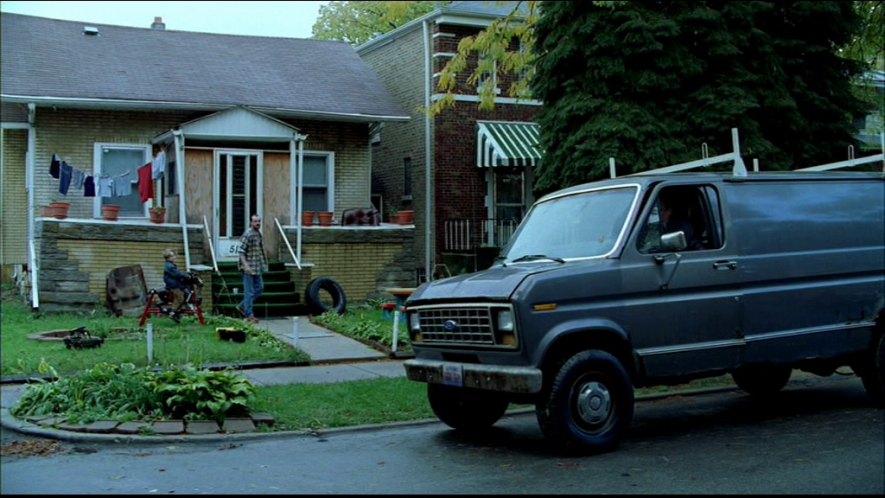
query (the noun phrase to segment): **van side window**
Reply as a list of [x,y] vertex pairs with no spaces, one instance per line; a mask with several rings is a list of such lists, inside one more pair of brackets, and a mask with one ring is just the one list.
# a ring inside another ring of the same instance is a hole
[[[652,207],[643,225],[638,244],[639,251],[643,253],[652,253],[680,251],[693,251],[719,248],[722,244],[722,227],[718,193],[712,186],[673,186],[662,188],[652,202]],[[680,244],[674,246],[664,243],[663,236],[681,232],[685,240],[684,246]]]

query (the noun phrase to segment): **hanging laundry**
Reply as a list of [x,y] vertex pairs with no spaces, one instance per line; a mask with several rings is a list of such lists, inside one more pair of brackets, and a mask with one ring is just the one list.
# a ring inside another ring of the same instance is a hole
[[101,197],[110,197],[114,196],[114,183],[113,179],[107,177],[103,177],[98,179],[98,195]]
[[85,178],[84,183],[84,197],[95,197],[95,185],[93,176],[90,175]]
[[59,192],[66,196],[71,182],[73,168],[64,161],[62,161],[60,172],[60,177]]
[[60,159],[55,153],[52,156],[50,167],[50,174],[54,179],[59,179],[60,167]]
[[131,173],[128,171],[114,178],[114,196],[118,197],[123,196],[129,196],[132,192],[132,180],[130,179]]
[[153,197],[152,165],[152,163],[148,163],[137,170],[138,176],[138,187],[140,194],[140,199],[143,204]]
[[84,184],[85,176],[86,176],[84,172],[74,168],[71,183],[71,187],[78,189],[82,189]]
[[159,177],[165,173],[166,165],[166,158],[165,151],[161,149],[158,153],[153,159],[152,164],[152,179],[155,180],[159,179]]

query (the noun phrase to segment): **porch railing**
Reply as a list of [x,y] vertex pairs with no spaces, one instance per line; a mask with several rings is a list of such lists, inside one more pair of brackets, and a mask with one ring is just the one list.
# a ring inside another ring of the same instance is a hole
[[444,251],[469,252],[481,247],[502,247],[508,243],[518,225],[517,220],[483,219],[450,219],[444,221]]

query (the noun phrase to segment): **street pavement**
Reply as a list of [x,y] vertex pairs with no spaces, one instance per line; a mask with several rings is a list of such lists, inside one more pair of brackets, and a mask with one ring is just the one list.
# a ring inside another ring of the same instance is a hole
[[[245,368],[237,371],[257,386],[296,384],[315,384],[345,382],[369,379],[405,377],[402,359],[392,359],[386,354],[357,341],[312,323],[308,318],[301,317],[263,319],[256,325],[264,328],[282,341],[291,344],[310,355],[312,362],[311,366],[276,366],[265,368]],[[14,418],[9,411],[18,401],[24,393],[27,385],[4,382],[0,385],[0,423],[5,428],[47,437],[66,438],[63,431],[43,428]],[[86,434],[76,433],[75,437],[79,440],[90,438],[100,440],[115,436],[102,434]],[[206,436],[192,436],[204,440]],[[164,437],[151,437],[159,441]]]

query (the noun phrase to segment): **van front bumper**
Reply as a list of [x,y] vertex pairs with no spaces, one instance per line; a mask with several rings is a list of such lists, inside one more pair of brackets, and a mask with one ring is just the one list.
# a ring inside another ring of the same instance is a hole
[[412,359],[404,362],[404,366],[408,379],[419,382],[448,385],[499,392],[526,394],[532,394],[540,392],[542,387],[542,373],[540,369],[529,367],[521,367],[464,363],[418,359]]

